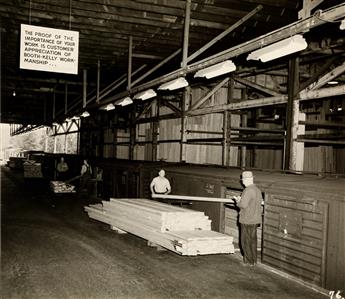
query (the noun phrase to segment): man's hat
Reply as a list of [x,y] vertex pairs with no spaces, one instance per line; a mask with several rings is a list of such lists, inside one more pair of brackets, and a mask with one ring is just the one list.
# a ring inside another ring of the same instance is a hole
[[250,171],[244,171],[242,174],[242,180],[245,179],[253,178],[253,173]]

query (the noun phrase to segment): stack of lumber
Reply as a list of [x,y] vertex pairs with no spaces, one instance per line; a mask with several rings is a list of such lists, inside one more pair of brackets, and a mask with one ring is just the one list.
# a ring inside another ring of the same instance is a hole
[[100,204],[86,206],[85,208],[90,218],[109,224],[112,229],[128,232],[138,236],[181,255],[196,255],[226,253],[234,253],[233,241],[232,237],[211,230],[211,222],[203,212],[194,211],[150,200],[142,199],[112,199],[109,201],[104,201]]
[[24,177],[27,178],[41,178],[43,177],[41,169],[41,163],[37,163],[36,161],[28,160],[23,163],[24,171]]
[[76,192],[75,190],[75,186],[71,185],[61,181],[51,181],[50,183],[50,187],[53,192],[56,193],[72,193]]

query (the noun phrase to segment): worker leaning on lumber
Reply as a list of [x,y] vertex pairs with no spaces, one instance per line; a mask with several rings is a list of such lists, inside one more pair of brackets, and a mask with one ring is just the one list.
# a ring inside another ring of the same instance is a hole
[[171,188],[169,180],[166,178],[165,177],[165,171],[162,169],[158,172],[159,176],[155,177],[152,181],[150,185],[150,189],[152,194],[168,194],[171,192]]
[[241,233],[241,246],[244,254],[243,259],[244,264],[247,264],[253,266],[257,263],[257,228],[261,223],[261,213],[262,193],[258,187],[254,183],[254,179],[252,171],[243,171],[241,179],[242,183],[245,187],[245,188],[240,196],[234,196],[234,200],[236,201],[237,205],[240,209],[240,214],[239,218]]

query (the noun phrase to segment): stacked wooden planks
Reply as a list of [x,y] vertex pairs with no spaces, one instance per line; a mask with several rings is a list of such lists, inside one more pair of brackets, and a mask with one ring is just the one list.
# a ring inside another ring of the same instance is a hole
[[66,183],[62,181],[51,181],[50,183],[50,187],[53,192],[56,193],[74,193],[76,192],[75,187],[76,186],[72,185]]
[[150,200],[142,199],[112,199],[109,201],[104,201],[100,204],[86,206],[85,209],[88,213],[89,217],[108,224],[115,230],[119,230],[131,233],[170,250],[181,255],[197,255],[227,253],[234,253],[233,241],[232,237],[211,230],[211,222],[204,213],[190,210]]

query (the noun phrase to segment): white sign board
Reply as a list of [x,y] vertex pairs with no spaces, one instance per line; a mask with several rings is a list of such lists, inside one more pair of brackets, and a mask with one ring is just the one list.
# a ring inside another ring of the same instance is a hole
[[76,74],[78,73],[78,58],[79,36],[79,32],[75,31],[55,29],[51,28],[36,26],[21,24],[20,64],[20,68],[24,69],[44,71],[61,73]]

